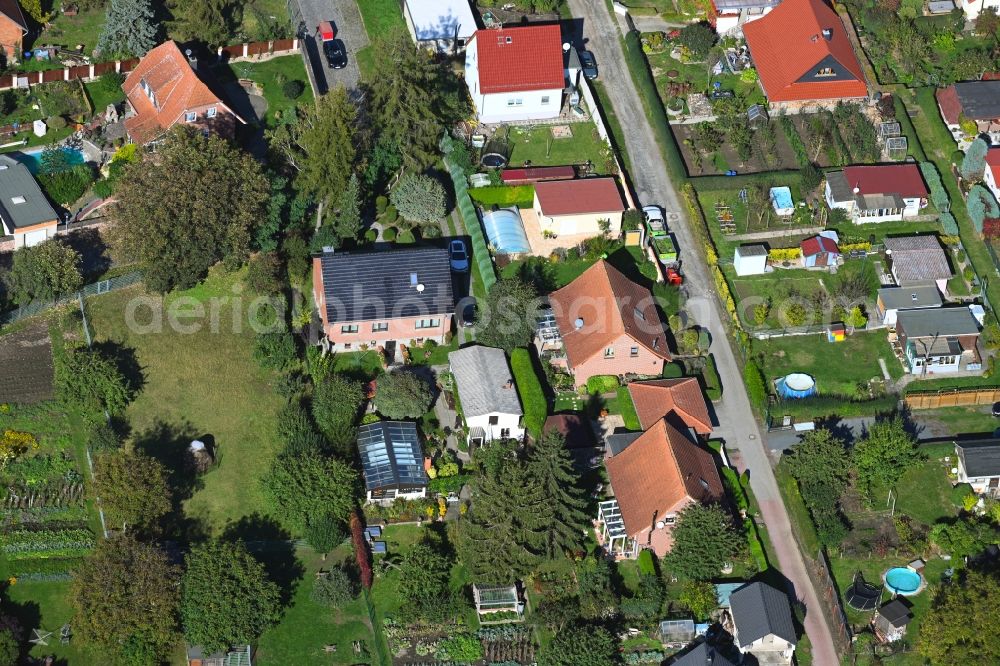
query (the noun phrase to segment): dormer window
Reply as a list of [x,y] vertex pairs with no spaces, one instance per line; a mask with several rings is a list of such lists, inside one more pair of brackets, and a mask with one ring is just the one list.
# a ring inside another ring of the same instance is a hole
[[834,76],[835,74],[833,68],[829,67],[824,67],[817,70],[816,75],[817,77],[821,77]]
[[140,87],[147,96],[152,104],[159,110],[159,106],[155,94],[152,88],[146,79],[143,77],[140,81]]
[[217,113],[217,111],[216,107],[212,107],[207,110],[206,115],[208,118],[212,118],[216,117]]
[[185,113],[185,121],[189,123],[194,122],[197,120],[197,113],[195,112],[189,112]]

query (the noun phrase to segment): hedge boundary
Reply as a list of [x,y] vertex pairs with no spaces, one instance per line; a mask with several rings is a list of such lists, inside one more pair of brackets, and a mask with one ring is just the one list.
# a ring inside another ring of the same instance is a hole
[[471,199],[465,174],[461,168],[453,164],[445,156],[444,161],[452,180],[456,199],[456,204],[462,218],[466,231],[470,238],[473,251],[473,256],[479,270],[486,292],[490,291],[497,279],[495,270],[475,207]]
[[544,425],[548,412],[548,403],[536,370],[534,361],[528,349],[518,347],[511,352],[511,369],[524,412],[524,420],[525,428],[531,436],[537,438],[541,436]]

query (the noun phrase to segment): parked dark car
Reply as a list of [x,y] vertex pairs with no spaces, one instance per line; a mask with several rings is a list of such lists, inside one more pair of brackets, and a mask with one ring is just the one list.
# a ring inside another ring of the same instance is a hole
[[995,402],[992,406],[992,415],[995,417],[1000,417],[1000,402]]
[[328,40],[323,42],[323,48],[324,54],[329,65],[333,69],[341,69],[347,66],[347,58],[345,45],[342,40],[338,39]]
[[594,80],[598,78],[598,70],[595,58],[591,52],[583,50],[579,52],[579,57],[582,67],[582,71],[585,77],[589,80]]

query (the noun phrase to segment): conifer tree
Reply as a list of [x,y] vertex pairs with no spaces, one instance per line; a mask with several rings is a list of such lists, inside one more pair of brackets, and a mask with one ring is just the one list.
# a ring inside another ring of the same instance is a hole
[[103,58],[122,58],[141,57],[156,45],[158,28],[151,5],[150,0],[111,0],[108,7],[106,21],[98,41],[97,50]]
[[581,490],[577,484],[578,478],[574,472],[572,462],[563,437],[560,433],[551,433],[540,438],[533,448],[528,461],[529,483],[539,489],[544,512],[547,519],[543,523],[543,545],[547,558],[553,558],[562,550],[571,550],[579,547],[588,517],[585,512],[586,501]]

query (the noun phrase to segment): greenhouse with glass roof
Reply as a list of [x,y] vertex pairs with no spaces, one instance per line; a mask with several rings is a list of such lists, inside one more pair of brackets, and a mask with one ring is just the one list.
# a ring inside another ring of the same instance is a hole
[[396,498],[413,499],[425,497],[428,481],[423,462],[423,454],[415,422],[383,421],[364,425],[358,428],[357,441],[366,489],[368,502],[390,502]]

